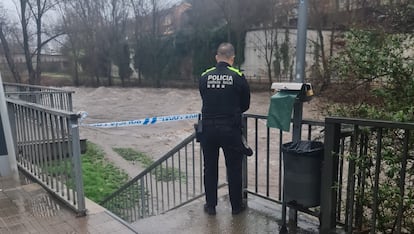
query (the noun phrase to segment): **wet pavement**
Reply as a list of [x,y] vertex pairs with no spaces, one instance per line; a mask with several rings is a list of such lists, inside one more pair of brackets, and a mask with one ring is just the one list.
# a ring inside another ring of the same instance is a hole
[[[86,200],[87,216],[79,217],[71,210],[55,199],[39,185],[23,179],[17,183],[9,178],[0,177],[0,234],[7,233],[25,234],[64,233],[76,234],[97,233],[126,234],[130,233],[155,234],[230,234],[279,233],[281,221],[281,206],[253,195],[249,195],[247,210],[237,215],[232,215],[226,187],[219,189],[219,199],[216,216],[210,216],[203,212],[204,197],[184,206],[161,215],[140,220],[128,226],[112,216],[108,211],[89,200]],[[306,215],[299,215],[297,228],[289,227],[289,233],[307,234],[319,232],[317,219]]]
[[0,234],[45,234],[66,233],[75,234],[98,233],[125,234],[134,232],[114,218],[101,207],[87,199],[86,204],[86,208],[88,209],[87,216],[77,217],[75,213],[64,205],[56,200],[39,185],[35,183],[31,183],[20,176],[21,180],[17,182],[11,178],[0,177]]
[[[258,197],[249,194],[247,210],[240,214],[232,216],[230,204],[228,197],[225,193],[227,190],[227,186],[219,190],[221,194],[218,204],[216,208],[217,212],[216,216],[210,216],[203,211],[204,199],[200,199],[180,208],[173,210],[161,215],[140,220],[131,225],[140,233],[151,234],[232,234],[248,234],[279,233],[281,221],[281,206]],[[319,233],[318,226],[319,222],[316,218],[305,215],[298,215],[298,228],[289,227],[289,233],[306,234],[315,233]]]

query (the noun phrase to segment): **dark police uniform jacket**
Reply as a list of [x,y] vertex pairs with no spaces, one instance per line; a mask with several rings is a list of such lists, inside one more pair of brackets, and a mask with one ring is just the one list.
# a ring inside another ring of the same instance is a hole
[[238,70],[232,67],[226,62],[219,62],[216,66],[205,71],[201,76],[199,83],[199,89],[202,99],[202,115],[203,121],[212,119],[219,120],[221,119],[226,120],[234,120],[238,123],[241,119],[241,114],[250,108],[250,89],[244,75]]

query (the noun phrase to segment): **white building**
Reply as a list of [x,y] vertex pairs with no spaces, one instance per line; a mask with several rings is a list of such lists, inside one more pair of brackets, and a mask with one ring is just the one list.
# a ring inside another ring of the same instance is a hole
[[[266,57],[267,56],[268,62],[271,55],[272,81],[289,80],[291,72],[295,73],[296,46],[297,40],[297,29],[286,29],[270,30],[260,29],[251,31],[246,34],[245,60],[241,67],[245,75],[249,80],[264,81],[268,81],[268,77]],[[315,63],[317,54],[315,51],[315,46],[320,46],[319,38],[316,30],[307,30],[307,38],[306,65],[307,75],[309,75],[309,70]],[[281,48],[285,41],[288,49],[284,57],[288,59],[281,58],[280,64],[281,68],[278,74],[275,74],[274,64],[275,58],[275,52],[270,55],[270,48],[272,45],[276,48],[281,56]],[[326,53],[329,55],[330,47],[330,43],[331,31],[323,31],[324,43]],[[277,46],[275,41],[270,38],[275,38],[277,33]],[[290,68],[286,69],[285,70],[283,62]],[[286,41],[286,35],[288,36]]]

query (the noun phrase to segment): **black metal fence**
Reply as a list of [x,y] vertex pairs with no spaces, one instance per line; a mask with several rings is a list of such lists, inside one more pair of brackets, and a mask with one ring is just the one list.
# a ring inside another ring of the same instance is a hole
[[[321,200],[322,223],[321,232],[326,233],[336,228],[339,223],[347,233],[414,233],[414,137],[413,133],[414,123],[401,123],[371,120],[340,118],[326,118],[325,149]],[[347,141],[341,141],[341,135],[344,130],[351,136]]]
[[42,105],[31,103],[21,100],[7,98],[7,103],[11,127],[16,149],[16,158],[19,169],[29,175],[40,184],[77,212],[82,215],[86,214],[81,165],[81,155],[78,120],[79,116],[71,112],[49,108]]
[[67,91],[60,89],[50,88],[48,87],[31,85],[11,83],[3,83],[5,94],[7,98],[21,100],[32,103],[36,103],[46,107],[67,111],[73,111],[72,95],[75,91]]
[[102,207],[103,206],[126,221],[131,223],[143,218],[160,214],[172,209],[174,209],[194,200],[199,198],[204,195],[203,176],[203,166],[202,164],[203,158],[200,146],[195,140],[195,134],[192,134],[173,149],[158,160],[114,193],[101,202]]
[[[360,232],[381,233],[413,233],[414,211],[414,138],[413,134],[414,124],[408,124],[378,121],[349,119],[327,118],[325,122],[302,120],[302,140],[320,141],[324,142],[324,158],[321,167],[322,172],[321,183],[321,207],[308,208],[292,205],[287,206],[321,219],[321,233],[330,233],[338,228],[350,233]],[[193,134],[164,156],[104,201],[102,205],[129,222],[133,222],[140,218],[156,215],[180,206],[204,195],[203,183],[202,154]],[[292,133],[266,127],[267,116],[247,114],[244,117],[244,134],[255,153],[253,157],[247,157],[244,164],[243,183],[245,195],[252,194],[282,205],[284,185],[283,180],[283,160],[281,148],[283,144],[292,141]],[[224,180],[219,184],[225,184]]]
[[[252,193],[266,197],[277,197],[277,200],[281,200],[282,193],[281,192],[281,181],[282,177],[280,176],[282,171],[281,154],[276,152],[276,147],[280,148],[283,141],[283,131],[272,130],[266,126],[266,117],[257,115],[247,115],[243,122],[246,130],[244,133],[249,144],[255,152],[253,156],[247,160],[245,179],[244,183],[245,190],[252,192]],[[271,156],[277,164],[273,164],[271,169],[270,160]],[[249,131],[252,124],[254,128],[253,132]],[[262,133],[259,137],[259,132],[262,128]],[[264,133],[266,137],[261,137]],[[249,139],[254,139],[254,144],[253,142]],[[259,159],[262,159],[261,163],[259,163]],[[276,140],[272,140],[273,136]]]
[[[102,205],[128,222],[133,222],[139,219],[159,214],[178,207],[204,195],[203,178],[203,156],[199,144],[195,142],[195,135],[193,134],[161,158],[103,201]],[[244,183],[246,192],[274,201],[281,203],[282,185],[282,170],[280,146],[284,143],[291,141],[291,133],[284,133],[278,130],[266,127],[266,116],[256,115],[244,115],[244,123],[247,129],[245,133],[248,139],[255,139],[249,143],[255,152],[255,156],[247,158],[244,168]],[[311,121],[303,121],[303,126],[307,134],[302,134],[309,140],[323,140],[323,122]],[[219,183],[221,187],[226,184],[226,178],[220,178]],[[316,213],[309,210],[302,210],[316,216]]]
[[[283,168],[282,145],[292,141],[292,132],[284,132],[278,129],[267,127],[267,116],[247,114],[244,117],[244,134],[247,138],[249,145],[255,153],[252,157],[246,158],[244,177],[244,191],[277,203],[282,205],[283,193]],[[324,122],[318,121],[302,120],[302,140],[324,141]],[[299,206],[294,208],[318,218],[319,214],[315,209],[301,209]]]

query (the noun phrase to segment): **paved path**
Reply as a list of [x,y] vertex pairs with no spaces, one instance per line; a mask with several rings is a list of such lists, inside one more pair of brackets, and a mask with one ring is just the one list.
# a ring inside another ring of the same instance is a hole
[[[249,194],[248,207],[246,211],[238,215],[232,215],[230,204],[227,194],[227,185],[219,190],[219,198],[216,215],[212,217],[203,212],[204,197],[185,206],[158,216],[142,219],[132,224],[139,233],[148,234],[250,234],[279,233],[281,221],[281,206],[275,203],[270,202]],[[308,234],[319,233],[317,219],[306,215],[299,215],[299,228],[289,228],[289,234]]]
[[135,233],[107,213],[103,208],[88,200],[86,202],[86,206],[88,210],[87,216],[77,218],[75,213],[64,205],[57,201],[39,185],[35,183],[26,184],[22,184],[9,178],[0,177],[0,234],[55,234],[59,233],[82,234],[106,234],[122,234]]

